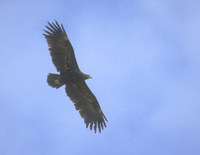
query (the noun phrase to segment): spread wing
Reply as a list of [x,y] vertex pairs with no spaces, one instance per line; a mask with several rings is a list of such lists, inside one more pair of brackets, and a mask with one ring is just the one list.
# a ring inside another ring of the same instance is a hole
[[[86,127],[90,126],[90,130],[92,130],[94,124],[94,128],[95,132],[98,127],[100,133],[103,128],[107,126],[106,125],[105,121],[107,121],[106,117],[104,115],[96,98],[90,90],[86,84],[84,80],[80,80],[73,79],[72,81],[67,83],[66,86],[66,93],[75,104],[76,109],[79,110],[81,116],[83,117],[86,124]],[[62,24],[61,23],[61,27],[55,20],[55,23],[47,23],[50,25],[46,26],[47,30],[43,30],[47,33],[42,35],[46,36],[45,37],[47,41],[52,59],[53,62],[58,72],[59,71],[60,72],[68,70],[74,70],[75,72],[80,71],[80,70],[77,64],[73,48],[67,36],[64,28]]]
[[75,80],[71,83],[66,84],[66,93],[75,104],[76,109],[80,111],[79,112],[82,118],[84,118],[84,122],[86,123],[86,127],[90,126],[90,130],[92,130],[94,124],[94,126],[95,134],[96,132],[97,126],[98,128],[100,133],[103,128],[106,127],[105,119],[107,122],[107,119],[103,113],[98,102],[96,98],[86,84],[85,81],[76,80],[75,82]]
[[49,30],[43,30],[47,33],[42,35],[46,36],[45,37],[47,41],[52,59],[53,62],[58,72],[59,71],[63,71],[69,69],[75,70],[79,70],[76,60],[73,48],[68,38],[62,23],[60,27],[56,20],[54,25],[54,23],[50,23],[48,22],[49,25],[45,27]]

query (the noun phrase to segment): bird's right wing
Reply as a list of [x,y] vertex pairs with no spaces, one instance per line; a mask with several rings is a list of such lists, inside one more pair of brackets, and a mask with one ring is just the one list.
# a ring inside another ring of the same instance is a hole
[[55,24],[53,23],[48,23],[49,25],[45,27],[49,30],[43,30],[47,33],[42,35],[46,36],[45,37],[47,41],[52,59],[53,62],[58,72],[59,71],[63,71],[69,69],[75,70],[79,70],[76,60],[73,48],[67,36],[64,28],[62,24],[61,23],[61,27],[56,20]]

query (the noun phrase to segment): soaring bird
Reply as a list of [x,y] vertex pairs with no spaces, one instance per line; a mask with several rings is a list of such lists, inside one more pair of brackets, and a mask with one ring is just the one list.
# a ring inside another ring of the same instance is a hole
[[47,83],[52,87],[57,89],[64,85],[65,85],[66,94],[71,100],[74,104],[77,111],[78,110],[86,125],[86,128],[88,128],[88,125],[91,131],[94,127],[95,134],[98,127],[98,129],[101,134],[101,131],[106,125],[105,121],[108,121],[103,112],[96,98],[92,92],[87,85],[85,80],[92,78],[88,74],[84,74],[79,68],[76,60],[73,48],[70,42],[63,25],[59,25],[57,21],[53,23],[48,22],[48,26],[46,26],[45,34],[43,34],[45,37],[49,47],[50,54],[52,58],[53,63],[60,74],[55,74],[49,73],[47,77]]

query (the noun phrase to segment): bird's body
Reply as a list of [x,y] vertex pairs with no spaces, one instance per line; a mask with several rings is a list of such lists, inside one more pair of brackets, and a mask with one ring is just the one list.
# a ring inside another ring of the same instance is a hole
[[48,23],[50,25],[45,27],[50,31],[43,30],[47,33],[44,35],[50,48],[49,47],[51,57],[54,64],[57,70],[61,74],[54,74],[50,73],[48,76],[47,81],[50,86],[54,88],[59,88],[65,84],[65,89],[67,94],[74,103],[77,110],[79,110],[80,114],[86,123],[86,127],[90,126],[90,130],[94,127],[95,133],[98,126],[99,132],[106,126],[105,120],[107,120],[101,109],[99,104],[96,98],[89,88],[85,82],[85,80],[91,78],[90,75],[85,74],[80,70],[76,61],[74,51],[72,46],[67,36],[63,26],[58,24],[56,20],[56,24],[52,23]]

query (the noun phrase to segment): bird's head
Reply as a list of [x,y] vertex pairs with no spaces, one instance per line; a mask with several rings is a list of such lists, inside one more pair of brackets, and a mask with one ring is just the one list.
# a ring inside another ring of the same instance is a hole
[[93,78],[89,75],[86,75],[86,79],[91,79]]
[[84,78],[85,80],[89,79],[93,79],[92,78],[90,75],[84,74]]

